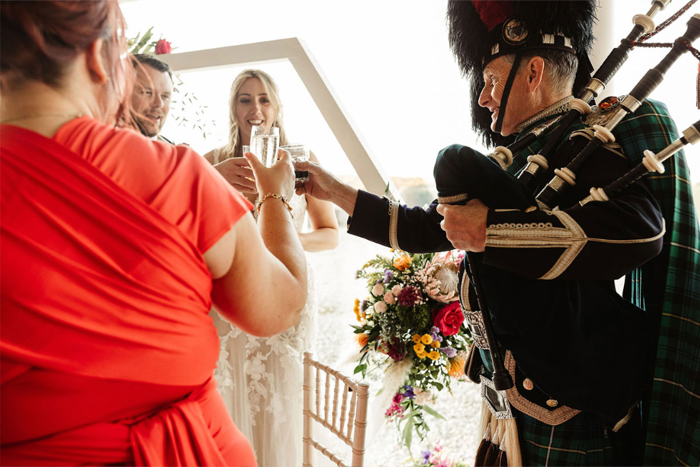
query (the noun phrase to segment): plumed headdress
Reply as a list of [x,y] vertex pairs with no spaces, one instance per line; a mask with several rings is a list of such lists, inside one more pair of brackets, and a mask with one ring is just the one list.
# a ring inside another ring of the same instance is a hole
[[491,115],[489,110],[478,105],[479,95],[484,85],[482,73],[485,66],[492,60],[500,56],[535,49],[559,49],[576,54],[579,59],[579,68],[574,86],[574,93],[588,82],[591,70],[588,56],[594,40],[592,29],[595,18],[596,0],[552,0],[548,1],[522,0],[449,0],[447,11],[450,46],[465,77],[469,79],[471,88],[472,126],[482,137],[486,145],[506,145],[510,139],[490,131]]

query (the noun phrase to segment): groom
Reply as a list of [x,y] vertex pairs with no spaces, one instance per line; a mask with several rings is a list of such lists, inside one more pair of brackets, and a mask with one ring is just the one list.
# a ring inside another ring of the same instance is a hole
[[140,131],[144,136],[171,144],[175,144],[160,134],[169,113],[173,91],[172,73],[169,65],[151,54],[135,54],[132,58],[132,63],[136,72],[134,90],[132,97],[132,115]]

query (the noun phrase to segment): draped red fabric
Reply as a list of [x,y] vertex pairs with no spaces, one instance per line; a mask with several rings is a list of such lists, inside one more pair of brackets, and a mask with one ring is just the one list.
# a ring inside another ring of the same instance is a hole
[[249,210],[251,206],[193,151],[148,140],[131,131],[111,128],[84,117],[66,124],[52,140],[18,127],[0,126],[0,252],[1,323],[0,340],[0,465],[66,465],[123,463],[141,465],[256,465],[251,448],[231,421],[211,377],[218,356],[218,338],[208,313],[211,306],[211,276],[201,256]]

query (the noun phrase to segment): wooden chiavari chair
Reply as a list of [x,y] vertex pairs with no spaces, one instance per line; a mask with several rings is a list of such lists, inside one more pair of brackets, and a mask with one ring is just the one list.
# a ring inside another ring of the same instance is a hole
[[313,359],[312,354],[308,352],[304,353],[303,418],[303,467],[312,467],[312,456],[314,448],[341,467],[349,466],[333,452],[313,438],[312,426],[314,420],[340,439],[352,449],[351,467],[362,467],[364,461],[369,387],[368,383],[360,383]]

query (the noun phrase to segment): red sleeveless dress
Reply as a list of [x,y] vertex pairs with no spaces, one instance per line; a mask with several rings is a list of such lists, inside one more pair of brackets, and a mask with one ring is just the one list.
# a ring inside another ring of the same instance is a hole
[[136,465],[256,465],[250,445],[230,420],[212,377],[218,355],[218,338],[209,316],[212,278],[201,255],[216,243],[251,207],[214,169],[189,148],[151,141],[130,130],[114,129],[85,117],[66,123],[52,139],[9,125],[0,126],[0,290],[0,465],[29,465],[127,464]]

